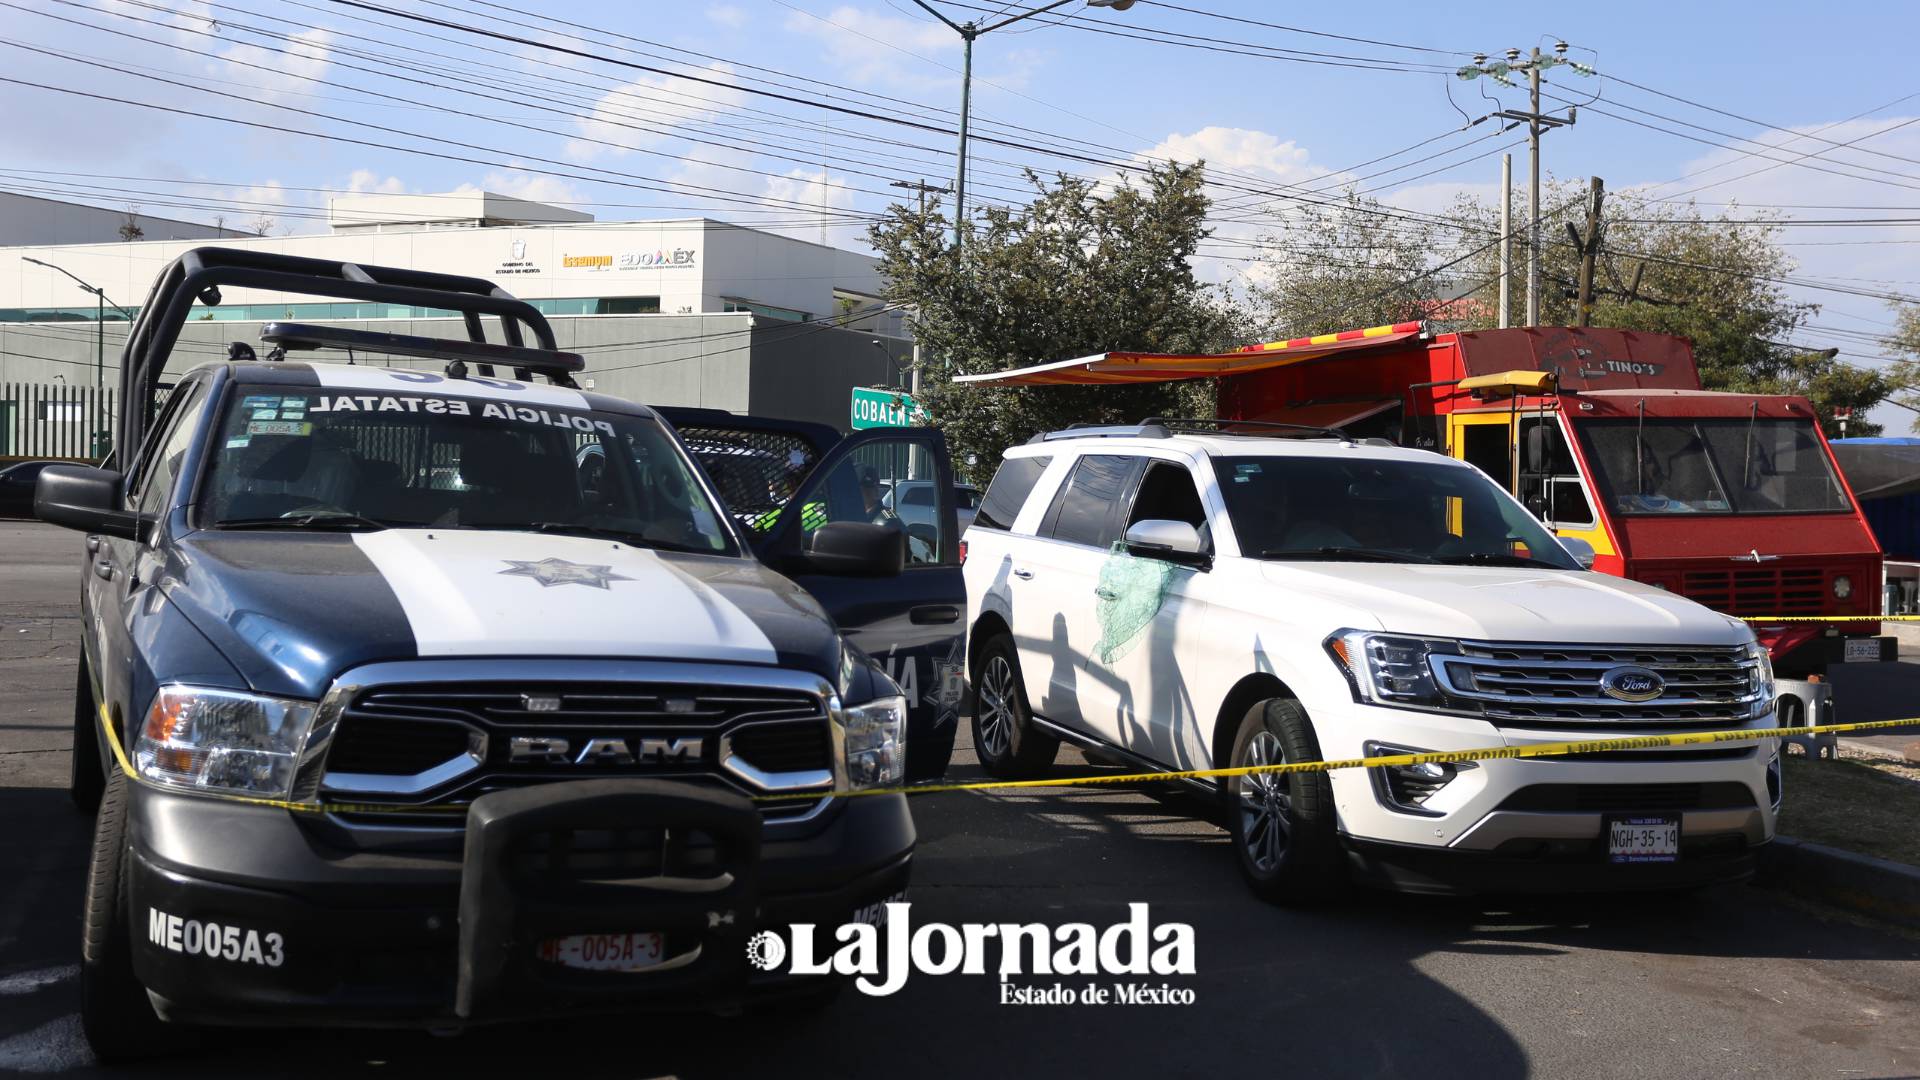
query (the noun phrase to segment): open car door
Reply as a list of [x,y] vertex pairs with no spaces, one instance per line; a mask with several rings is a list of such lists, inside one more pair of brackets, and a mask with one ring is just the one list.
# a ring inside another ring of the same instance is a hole
[[[909,703],[908,779],[928,779],[943,776],[951,755],[963,692],[965,599],[952,472],[944,436],[931,428],[875,428],[844,437],[827,425],[738,415],[716,410],[664,407],[655,410],[674,425],[762,560],[813,594],[852,642],[876,658],[900,686]],[[906,569],[896,578],[865,578],[820,574],[808,569],[804,555],[813,532],[830,521],[893,524],[908,534]]]

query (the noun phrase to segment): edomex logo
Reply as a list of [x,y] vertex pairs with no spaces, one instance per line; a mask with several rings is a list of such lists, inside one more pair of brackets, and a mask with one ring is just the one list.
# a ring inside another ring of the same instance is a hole
[[[858,976],[854,984],[866,995],[888,996],[904,986],[910,975],[988,974],[990,967],[1000,976],[1002,1004],[1192,1004],[1192,989],[1111,976],[1194,975],[1194,931],[1188,923],[1153,923],[1147,903],[1130,903],[1128,920],[1102,927],[1082,922],[1062,924],[911,923],[910,902],[887,902],[881,911],[833,929],[831,946],[817,942],[815,924],[793,924],[784,932],[764,929],[747,942],[747,961],[760,971],[786,970],[792,974]],[[1096,979],[1083,985],[1028,985],[1009,981],[1023,976],[1092,976]]]

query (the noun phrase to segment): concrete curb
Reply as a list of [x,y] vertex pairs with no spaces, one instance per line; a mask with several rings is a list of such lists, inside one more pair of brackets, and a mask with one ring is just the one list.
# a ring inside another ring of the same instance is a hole
[[1920,868],[1780,835],[1762,850],[1758,883],[1914,929],[1920,929]]

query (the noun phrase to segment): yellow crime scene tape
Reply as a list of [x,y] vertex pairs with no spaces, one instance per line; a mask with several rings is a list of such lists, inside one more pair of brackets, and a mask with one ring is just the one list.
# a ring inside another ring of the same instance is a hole
[[[1365,758],[1207,769],[1036,779],[924,784],[859,790],[751,796],[758,803],[820,798],[824,793],[839,798],[900,794],[913,795],[953,792],[1053,788],[1234,777],[1259,773],[1282,774],[1407,765],[1568,756],[1588,753],[1752,741],[1771,738],[1879,730],[1920,725],[1920,718],[1775,728],[1646,735],[1392,755]],[[428,805],[300,802],[233,795],[229,800],[305,813],[465,813],[464,804]],[[101,722],[120,768],[131,780],[166,790],[177,790],[142,779],[127,758],[105,707],[100,708]]]

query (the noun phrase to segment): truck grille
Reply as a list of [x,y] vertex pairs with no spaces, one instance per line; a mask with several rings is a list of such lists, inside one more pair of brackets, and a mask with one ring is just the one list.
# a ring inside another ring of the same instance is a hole
[[1825,594],[1824,571],[1819,566],[1762,566],[1749,568],[1687,570],[1681,577],[1681,594],[1714,610],[1737,616],[1821,615]]
[[[1742,726],[1766,709],[1758,660],[1748,656],[1745,647],[1543,645],[1462,642],[1460,654],[1435,654],[1429,660],[1436,679],[1450,696],[1475,704],[1495,725],[1560,730],[1706,729]],[[1601,675],[1618,667],[1643,668],[1659,676],[1665,686],[1660,695],[1641,703],[1619,700],[1601,693]]]
[[[827,713],[819,697],[791,690],[622,683],[460,684],[381,685],[362,690],[342,709],[326,758],[320,795],[327,800],[423,803],[457,808],[486,792],[541,782],[622,776],[710,779],[756,795],[759,791],[743,775],[781,780],[793,787],[824,786],[832,781],[833,751]],[[806,801],[775,804],[781,814],[803,811]],[[607,748],[604,757],[578,759],[591,745]],[[744,762],[750,769],[727,768],[728,761]],[[514,756],[515,740],[522,742],[522,757]],[[529,739],[541,752],[525,753]]]

